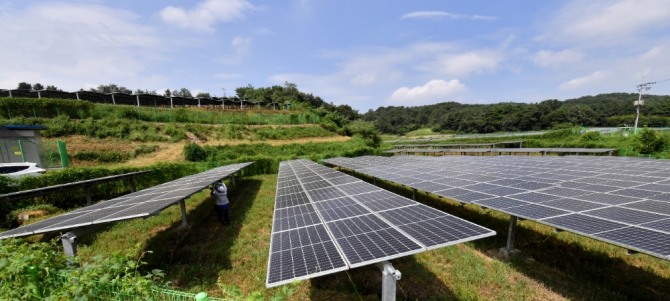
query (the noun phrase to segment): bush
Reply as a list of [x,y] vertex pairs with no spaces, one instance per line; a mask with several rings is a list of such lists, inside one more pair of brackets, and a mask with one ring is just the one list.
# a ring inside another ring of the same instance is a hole
[[646,127],[637,135],[636,139],[638,144],[636,148],[640,153],[645,154],[650,154],[660,152],[664,150],[667,147],[668,143],[667,139],[661,134]]
[[350,136],[358,136],[362,138],[368,146],[373,147],[379,147],[381,142],[381,138],[375,126],[372,122],[369,122],[357,120],[347,125],[345,129],[346,133]]
[[[81,263],[81,267],[69,268],[67,264],[67,259],[63,252],[59,251],[56,241],[49,243],[21,243],[17,240],[1,240],[0,245],[0,270],[0,295],[7,300],[85,300],[124,300],[123,296],[130,298],[143,300],[151,298],[157,286],[154,281],[162,281],[163,273],[159,270],[154,270],[142,276],[138,270],[145,263],[141,261],[141,256],[137,257],[125,254],[115,254],[110,257],[95,257],[89,262]],[[31,278],[27,271],[29,266],[35,266],[37,274],[37,282]]]
[[602,136],[599,131],[590,131],[592,132],[587,132],[581,135],[580,140],[580,141],[584,142],[600,140],[602,137]]
[[120,163],[129,160],[131,156],[127,154],[117,152],[107,151],[80,151],[71,156],[74,159],[85,161],[91,161],[105,163]]
[[198,162],[205,161],[207,158],[207,154],[204,149],[197,144],[193,143],[189,143],[185,145],[184,150],[184,154],[187,161],[194,162]]

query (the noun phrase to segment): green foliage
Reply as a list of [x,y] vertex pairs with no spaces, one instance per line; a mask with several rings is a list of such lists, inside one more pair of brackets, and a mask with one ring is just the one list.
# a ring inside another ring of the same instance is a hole
[[[222,292],[226,299],[233,300],[260,301],[266,300],[262,292],[258,291],[254,291],[246,295],[242,291],[238,286],[234,286],[228,285],[218,282],[217,285]],[[280,290],[276,292],[269,300],[272,301],[282,301],[289,300],[293,296],[295,287],[297,286],[298,282],[295,282],[288,285],[282,286]]]
[[86,101],[55,99],[48,99],[44,98],[40,99],[32,98],[0,98],[0,116],[7,118],[22,117],[30,117],[53,118],[62,115],[72,118],[81,118],[88,117],[93,109],[94,105]]
[[357,136],[365,140],[366,144],[371,147],[379,147],[381,140],[379,133],[375,127],[373,123],[360,120],[357,120],[346,126],[345,130],[348,135],[353,136]]
[[247,169],[250,174],[272,174],[278,171],[279,162],[287,160],[302,158],[310,159],[316,161],[334,157],[351,157],[375,154],[378,150],[367,145],[365,140],[359,137],[355,137],[347,142],[298,143],[275,146],[263,143],[232,145],[206,146],[203,148],[206,155],[206,161],[216,165],[216,166],[234,163],[254,161],[255,163]]
[[205,161],[207,157],[207,155],[203,148],[197,144],[193,143],[189,143],[184,146],[184,154],[187,161],[196,162]]
[[[461,104],[454,102],[448,102],[416,107],[381,107],[374,111],[370,111],[363,115],[364,120],[375,122],[379,130],[383,133],[402,135],[417,128],[431,128],[437,132],[484,133],[541,130],[549,129],[556,125],[566,124],[584,126],[622,126],[631,125],[634,120],[632,101],[637,99],[638,94],[612,93],[577,98],[564,101],[548,100],[533,104],[527,103],[501,103],[482,105]],[[645,106],[641,108],[641,124],[655,127],[670,126],[670,96],[645,95]]]
[[290,111],[272,111],[272,113],[261,114],[253,110],[246,110],[242,112],[223,112],[216,109],[190,108],[162,108],[104,104],[94,104],[87,101],[42,98],[38,99],[32,98],[0,98],[0,116],[10,119],[19,117],[30,118],[39,118],[45,120],[61,115],[65,115],[72,119],[84,119],[91,118],[95,120],[106,119],[120,119],[152,122],[175,123],[173,122],[208,124],[248,124],[252,125],[263,124],[269,125],[319,123],[320,117],[310,110]]
[[636,148],[640,153],[645,154],[650,154],[663,151],[668,145],[668,139],[663,135],[646,127],[637,135],[636,139],[638,143]]
[[88,161],[104,163],[119,163],[124,162],[130,159],[135,158],[141,155],[146,154],[152,153],[158,150],[158,145],[148,145],[142,144],[134,149],[129,153],[116,152],[111,150],[99,151],[80,151],[72,155],[72,158],[83,161]]
[[601,140],[603,138],[599,131],[589,131],[591,132],[587,132],[581,135],[580,140],[584,142]]
[[[138,269],[145,263],[141,261],[141,256],[136,258],[129,255],[115,254],[109,257],[95,257],[89,262],[81,263],[81,267],[71,268],[67,267],[67,259],[63,252],[59,251],[56,241],[49,243],[22,243],[17,240],[1,240],[0,245],[0,276],[0,296],[7,300],[108,300],[120,298],[149,299],[154,293],[156,286],[155,281],[162,281],[163,273],[159,270],[153,270],[144,275],[139,274]],[[37,273],[37,279],[33,279],[28,272],[29,266],[35,266]]]
[[131,157],[127,154],[111,151],[80,151],[72,155],[72,158],[83,161],[91,161],[103,163],[118,163],[126,161]]

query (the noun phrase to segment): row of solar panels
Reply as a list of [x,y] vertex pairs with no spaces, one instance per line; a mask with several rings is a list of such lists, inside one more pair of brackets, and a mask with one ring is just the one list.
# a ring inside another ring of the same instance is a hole
[[154,171],[152,170],[146,170],[144,171],[140,171],[97,178],[56,185],[40,188],[19,191],[0,195],[0,201],[8,201],[29,198],[48,194],[63,191],[84,187],[89,188],[94,185],[120,180],[126,178],[130,178]]
[[579,234],[665,259],[670,259],[670,161],[615,157],[576,156],[572,157],[527,157],[507,156],[485,157],[454,156],[442,157],[398,156],[389,158],[380,157],[336,158],[325,161],[330,164],[462,202],[475,204]]
[[254,162],[246,162],[219,167],[200,173],[192,175],[168,182],[106,201],[104,201],[31,224],[0,233],[0,239],[67,230],[93,225],[154,215],[166,208],[198,192],[217,181],[231,175]]
[[86,91],[69,92],[48,90],[35,91],[29,90],[0,90],[0,97],[48,98],[71,99],[85,100],[95,103],[120,104],[142,106],[164,106],[168,107],[199,106],[255,106],[260,105],[264,106],[278,103],[272,103],[268,101],[250,101],[233,97],[225,97],[221,98],[215,97],[211,98],[171,97],[166,97],[158,95],[146,94],[133,95],[122,93],[101,93]]
[[306,160],[281,162],[279,169],[266,286],[271,287],[387,260],[432,249],[495,235],[493,231],[392,193],[348,175]]
[[402,149],[395,149],[384,151],[384,153],[403,154],[428,153],[444,153],[467,154],[500,154],[531,153],[544,155],[548,154],[608,154],[610,155],[619,149],[605,148],[406,148]]

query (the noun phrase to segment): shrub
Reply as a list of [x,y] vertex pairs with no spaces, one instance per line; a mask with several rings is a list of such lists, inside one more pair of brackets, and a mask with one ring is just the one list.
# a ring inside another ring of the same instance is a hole
[[[81,263],[81,267],[69,268],[67,264],[67,259],[63,252],[59,251],[55,240],[51,243],[21,243],[17,240],[1,240],[0,245],[0,270],[0,294],[6,300],[121,300],[125,297],[144,300],[150,299],[157,287],[155,281],[162,281],[164,274],[159,270],[153,270],[142,276],[138,270],[145,263],[141,261],[141,256],[132,256],[132,251],[128,254],[115,254],[110,257],[95,257],[89,262]],[[38,280],[32,279],[27,270],[31,266],[35,267]]]
[[602,137],[602,136],[599,131],[589,131],[591,132],[587,132],[581,135],[580,140],[580,141],[584,142],[600,140]]
[[640,153],[645,154],[650,154],[663,151],[667,147],[668,143],[667,139],[663,135],[658,133],[646,127],[639,133],[636,138],[638,144],[636,148]]
[[375,147],[379,147],[381,142],[381,138],[375,126],[372,122],[369,122],[357,120],[347,125],[345,129],[348,135],[353,136],[358,136],[362,138],[368,146]]
[[185,145],[184,150],[184,154],[187,161],[195,162],[199,162],[204,161],[207,159],[207,154],[204,149],[197,144],[193,143],[189,143]]

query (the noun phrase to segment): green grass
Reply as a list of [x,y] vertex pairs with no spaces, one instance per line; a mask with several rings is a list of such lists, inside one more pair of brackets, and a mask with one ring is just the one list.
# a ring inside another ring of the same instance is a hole
[[418,130],[411,131],[405,134],[406,137],[427,136],[430,135],[435,135],[436,133],[431,130],[433,129],[427,128],[423,128],[421,129],[416,129]]
[[[566,232],[554,233],[552,228],[529,221],[521,221],[517,238],[517,247],[522,251],[518,256],[507,259],[498,256],[498,248],[505,245],[508,215],[470,205],[461,206],[451,201],[419,193],[419,201],[497,231],[498,235],[473,242],[438,249],[391,261],[402,274],[402,279],[398,283],[398,300],[552,300],[563,299],[586,300],[661,300],[670,294],[670,262],[641,254],[630,256],[621,248]],[[96,255],[128,250],[138,243],[145,250],[154,251],[145,258],[149,268],[158,268],[166,271],[166,278],[178,289],[191,292],[206,291],[213,296],[224,296],[220,285],[240,287],[244,293],[261,292],[268,298],[278,292],[280,288],[264,289],[277,175],[259,175],[245,178],[230,190],[232,225],[224,227],[218,224],[209,196],[204,191],[187,200],[189,227],[180,230],[179,206],[173,206],[155,217],[116,223],[84,238],[80,245],[80,254],[83,259]],[[368,266],[303,281],[295,285],[293,300],[376,300],[381,289],[380,274],[376,267]],[[377,181],[379,185],[402,194],[409,194],[409,190]]]

